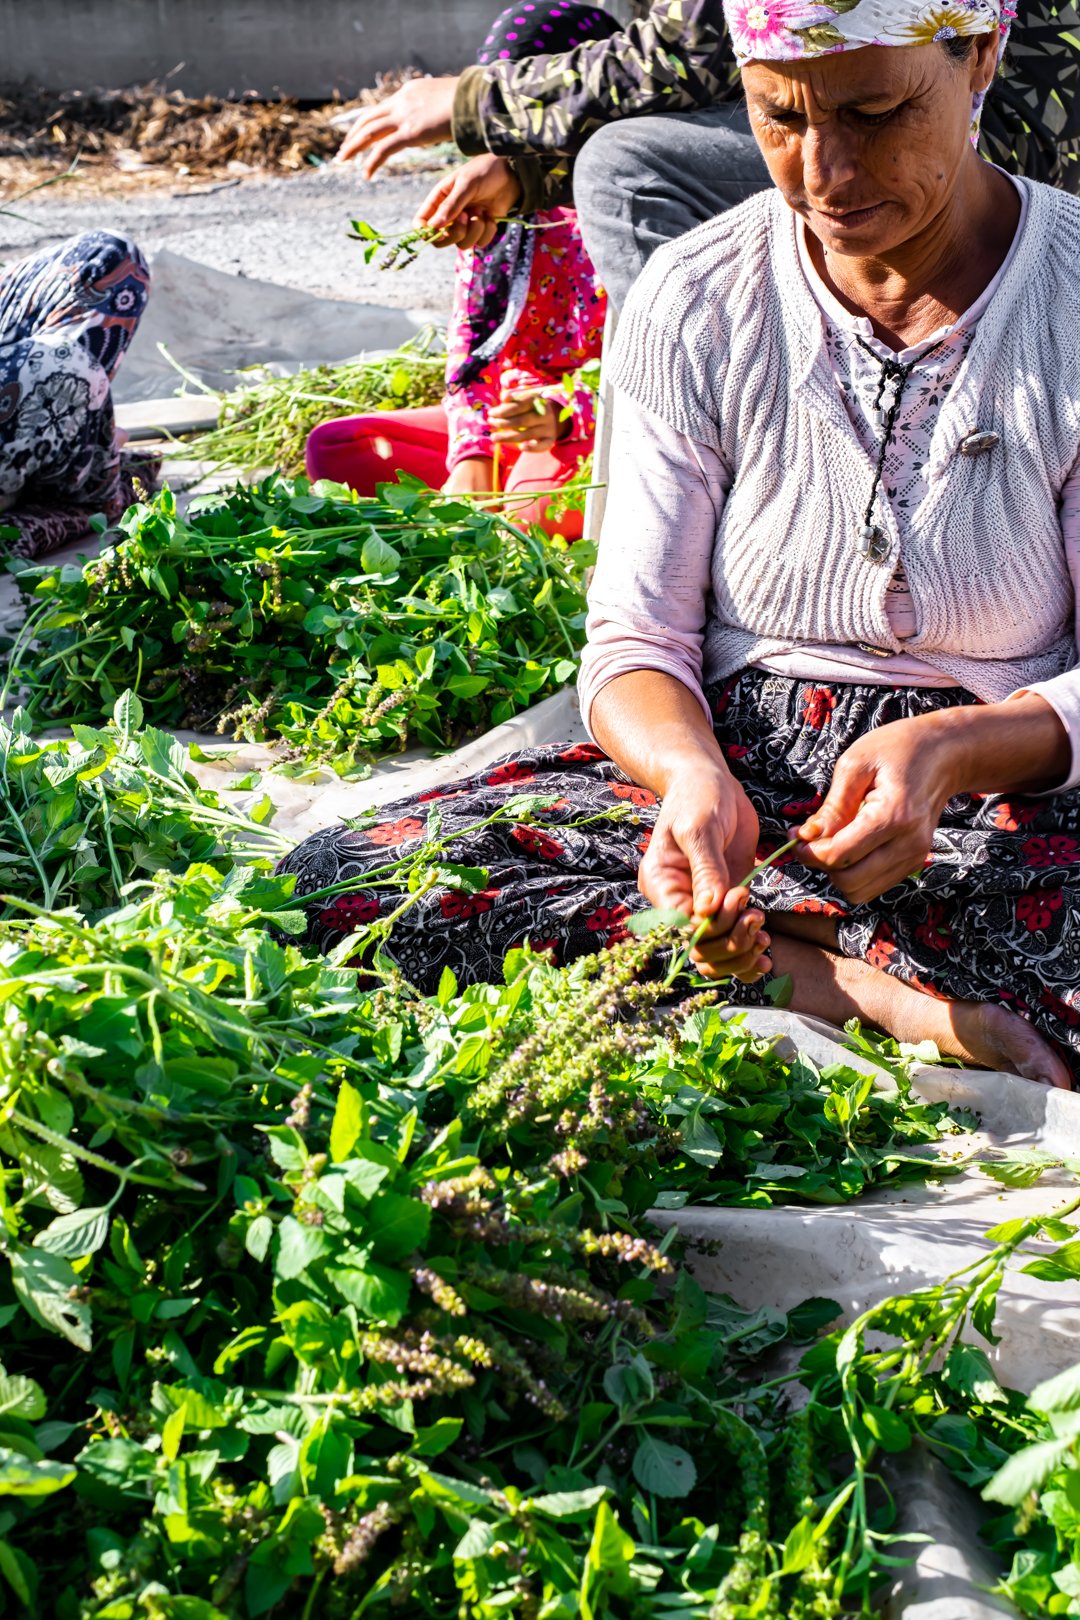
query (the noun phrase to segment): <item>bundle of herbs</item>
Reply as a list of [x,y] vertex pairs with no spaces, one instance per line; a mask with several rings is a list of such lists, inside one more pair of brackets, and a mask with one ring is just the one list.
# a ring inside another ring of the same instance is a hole
[[196,377],[184,372],[185,382],[221,400],[220,416],[216,428],[178,442],[170,453],[212,465],[260,475],[275,470],[289,477],[304,475],[306,438],[313,428],[332,417],[433,405],[443,398],[445,349],[442,333],[427,327],[394,353],[302,369],[282,378],[262,372],[228,393],[205,388]]
[[17,575],[30,613],[14,662],[33,718],[92,724],[109,713],[125,688],[137,692],[150,722],[278,744],[281,761],[297,772],[325,763],[344,776],[363,776],[377,757],[415,743],[436,750],[450,748],[551,693],[573,676],[584,625],[583,573],[593,554],[588,546],[562,547],[470,504],[437,496],[414,481],[382,486],[377,499],[361,500],[340,487],[273,480],[202,498],[181,518],[170,490],[129,509],[101,557],[80,567],[30,567]]

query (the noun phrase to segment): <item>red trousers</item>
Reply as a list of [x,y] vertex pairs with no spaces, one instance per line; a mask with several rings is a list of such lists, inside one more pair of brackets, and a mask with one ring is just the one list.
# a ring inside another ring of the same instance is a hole
[[[449,443],[446,415],[441,405],[333,419],[317,426],[308,437],[306,451],[307,472],[312,481],[323,478],[348,485],[363,496],[374,495],[377,483],[392,481],[398,470],[409,474],[438,489],[446,480]],[[561,442],[544,452],[518,453],[503,446],[504,492],[555,491],[572,479],[593,445],[579,440]],[[547,517],[548,501],[542,497],[523,506],[514,505],[507,510],[512,522],[536,523],[571,540],[580,538],[583,528],[583,514],[573,510],[556,519]]]

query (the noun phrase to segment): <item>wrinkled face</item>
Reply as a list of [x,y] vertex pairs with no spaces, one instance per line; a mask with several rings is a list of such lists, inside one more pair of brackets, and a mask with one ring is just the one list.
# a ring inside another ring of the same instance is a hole
[[991,35],[979,36],[965,61],[956,62],[937,44],[906,46],[869,46],[805,62],[747,62],[742,71],[751,124],[775,185],[830,252],[857,257],[879,257],[918,236],[944,209],[971,154],[969,139],[973,94],[988,87],[996,64],[997,40]]

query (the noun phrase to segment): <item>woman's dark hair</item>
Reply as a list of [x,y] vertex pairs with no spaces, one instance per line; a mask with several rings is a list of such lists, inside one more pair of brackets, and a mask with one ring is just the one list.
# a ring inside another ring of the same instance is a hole
[[967,60],[970,56],[974,46],[974,36],[965,34],[954,34],[949,37],[945,38],[940,41],[947,55],[955,62],[962,62]]

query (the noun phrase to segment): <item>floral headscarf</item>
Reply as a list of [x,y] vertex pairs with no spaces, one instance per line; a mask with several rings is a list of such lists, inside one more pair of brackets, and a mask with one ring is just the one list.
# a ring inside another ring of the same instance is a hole
[[[872,45],[896,46],[929,44],[954,38],[996,32],[1000,35],[999,60],[1015,13],[1005,0],[821,0],[724,0],[724,11],[735,55],[738,62],[802,60]],[[984,96],[974,97],[971,140],[976,141]]]

